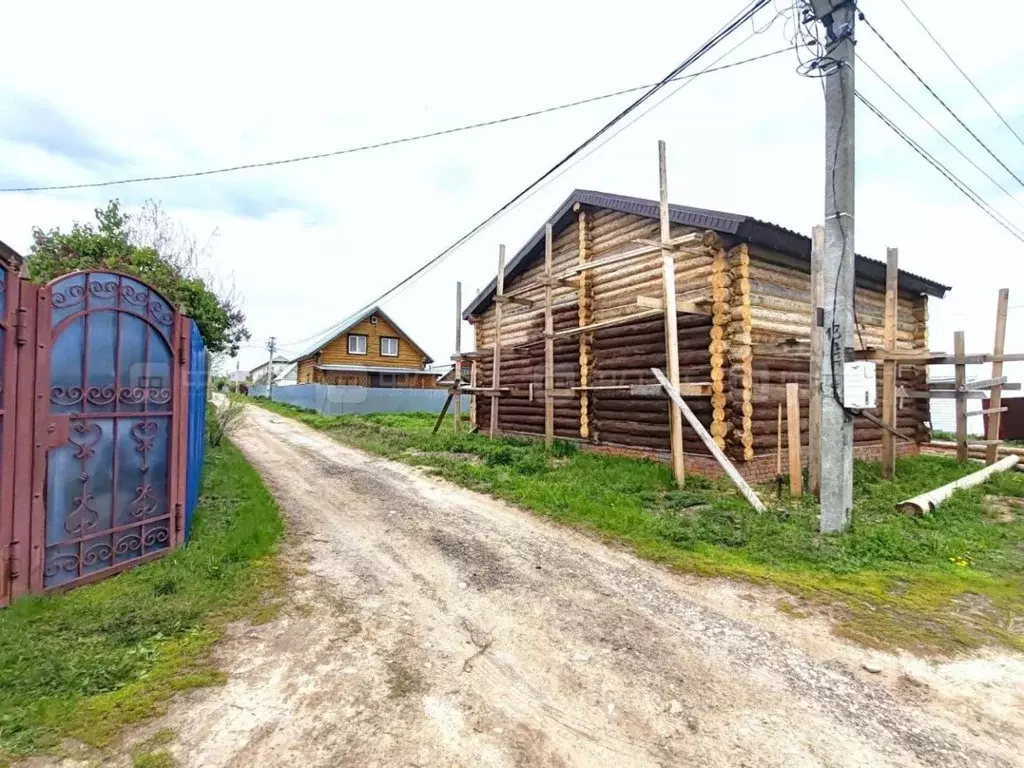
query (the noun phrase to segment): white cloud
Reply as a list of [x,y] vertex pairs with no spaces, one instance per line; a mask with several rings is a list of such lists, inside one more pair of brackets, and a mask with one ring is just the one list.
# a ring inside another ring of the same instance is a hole
[[[99,173],[11,139],[0,141],[0,180],[50,183],[207,168],[338,149],[515,113],[656,80],[722,24],[733,10],[714,4],[641,2],[622,12],[614,6],[528,2],[507,6],[465,2],[362,4],[177,3],[167,12],[131,3],[22,5],[4,10],[8,30],[47,30],[44,56],[36,34],[11,34],[0,51],[0,110],[17,109],[10,92],[43,103],[124,164]],[[307,163],[196,179],[66,193],[0,195],[0,239],[27,249],[32,225],[66,227],[115,195],[130,204],[157,197],[201,236],[218,229],[215,251],[217,273],[233,277],[244,298],[255,347],[243,351],[243,367],[259,362],[267,335],[294,344],[362,305],[446,247],[630,101],[628,96],[524,121],[399,147]],[[575,186],[652,197],[657,193],[655,140],[669,141],[671,197],[680,203],[745,213],[805,232],[822,217],[824,142],[820,83],[795,76],[793,55],[784,55],[699,79],[483,233],[385,307],[440,362],[451,352],[454,281],[461,279],[467,302],[493,275],[499,241],[514,253]],[[954,326],[966,329],[970,347],[989,347],[996,289],[1005,284],[1024,301],[1019,246],[862,109],[858,117],[858,251],[882,259],[886,245],[898,245],[905,268],[955,285],[949,299],[932,308],[933,346],[944,347]],[[959,2],[911,4],[993,99],[1016,111],[1021,95],[1012,88],[1022,60],[1014,39],[1024,11],[1009,1],[986,5],[986,14],[964,14]],[[871,4],[868,17],[1009,161],[1024,153],[900,6]],[[863,26],[858,51],[931,116],[949,122]],[[923,142],[926,131],[865,72],[857,84]],[[730,55],[731,61],[786,45],[779,24]],[[958,160],[955,167],[974,183],[978,175]],[[1024,349],[1024,340],[1011,322],[1010,341]],[[944,159],[954,155],[937,143],[928,143]],[[974,146],[970,155],[999,170]],[[1008,216],[1020,213],[1014,204],[1000,204]]]

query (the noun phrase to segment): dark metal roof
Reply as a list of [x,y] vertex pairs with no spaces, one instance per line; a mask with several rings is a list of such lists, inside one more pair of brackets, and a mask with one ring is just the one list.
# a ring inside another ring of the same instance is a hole
[[[670,209],[670,222],[700,229],[709,229],[744,242],[810,261],[810,238],[792,230],[764,221],[742,215],[671,204]],[[657,220],[660,215],[658,201],[593,191],[576,189],[563,203],[549,219],[556,234],[575,219],[573,208],[577,203],[636,215]],[[544,229],[543,225],[516,254],[506,266],[506,281],[523,272],[534,259],[543,256]],[[950,287],[900,269],[899,276],[899,290],[916,295],[925,294],[941,298]],[[885,284],[886,263],[859,255],[854,258],[856,275]],[[464,313],[465,317],[479,312],[489,303],[496,291],[496,281],[492,280],[484,290],[474,298]]]
[[11,247],[0,241],[0,264],[5,264],[15,271],[18,270],[23,262],[23,257]]

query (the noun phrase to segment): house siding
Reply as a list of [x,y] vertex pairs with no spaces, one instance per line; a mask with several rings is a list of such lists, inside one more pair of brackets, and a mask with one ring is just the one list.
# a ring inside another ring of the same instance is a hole
[[[371,386],[370,374],[355,372],[333,372],[318,370],[317,365],[351,365],[373,367],[388,367],[425,369],[429,359],[405,335],[384,317],[378,315],[376,324],[368,317],[338,335],[317,352],[298,361],[298,383],[349,384],[359,386]],[[428,388],[433,386],[434,376],[402,375],[400,380],[411,382],[400,386],[414,388]],[[350,354],[348,350],[348,337],[353,334],[367,336],[366,355]],[[397,357],[381,355],[381,339],[386,337],[399,339]],[[419,378],[429,380],[429,386],[418,382]]]

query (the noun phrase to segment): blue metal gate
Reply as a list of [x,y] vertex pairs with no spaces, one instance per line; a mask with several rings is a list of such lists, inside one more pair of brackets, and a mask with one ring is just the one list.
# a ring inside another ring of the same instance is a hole
[[86,272],[60,277],[39,293],[37,320],[37,357],[36,454],[33,469],[33,488],[45,487],[44,495],[33,498],[32,591],[89,582],[162,554],[180,542],[183,531],[185,427],[187,420],[187,378],[191,332],[187,322],[159,293],[132,277],[110,272]]

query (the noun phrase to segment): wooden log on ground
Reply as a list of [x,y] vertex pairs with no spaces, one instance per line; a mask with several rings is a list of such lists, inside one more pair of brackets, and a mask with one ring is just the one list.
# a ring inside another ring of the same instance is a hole
[[1018,464],[1021,460],[1020,456],[1010,455],[978,471],[928,492],[899,503],[896,507],[902,512],[918,515],[925,515],[934,509],[957,490],[976,486],[986,481],[992,474],[1010,469]]

